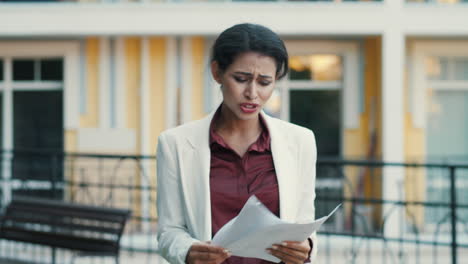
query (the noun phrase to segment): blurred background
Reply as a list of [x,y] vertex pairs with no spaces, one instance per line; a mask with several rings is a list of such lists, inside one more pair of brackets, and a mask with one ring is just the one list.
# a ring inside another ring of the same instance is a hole
[[[290,55],[290,74],[279,83],[264,111],[274,116],[310,128],[315,132],[318,150],[316,216],[323,216],[341,202],[343,207],[325,225],[319,235],[319,263],[468,263],[468,0],[454,0],[304,1],[298,0],[88,0],[46,1],[0,0],[0,139],[1,207],[3,211],[15,196],[43,197],[81,204],[132,209],[132,217],[127,223],[121,242],[120,263],[163,263],[157,255],[156,174],[155,154],[158,134],[166,129],[203,117],[218,106],[222,95],[209,73],[210,48],[218,33],[235,24],[245,22],[258,23],[270,27],[282,37]],[[0,263],[66,263],[70,263],[73,252],[60,250],[54,255],[49,247],[0,239]],[[77,258],[76,263],[113,263],[113,258]]]

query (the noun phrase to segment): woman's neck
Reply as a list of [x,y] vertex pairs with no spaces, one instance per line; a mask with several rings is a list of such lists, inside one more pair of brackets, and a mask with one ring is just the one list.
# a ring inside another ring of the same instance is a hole
[[259,135],[262,129],[260,124],[259,117],[246,120],[237,119],[234,114],[226,107],[222,104],[220,116],[215,125],[215,130],[219,133],[228,136],[236,136],[249,138],[256,135]]

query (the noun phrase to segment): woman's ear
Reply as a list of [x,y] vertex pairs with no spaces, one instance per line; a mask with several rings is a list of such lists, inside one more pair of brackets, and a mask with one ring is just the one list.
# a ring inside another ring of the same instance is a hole
[[218,63],[217,61],[212,61],[211,64],[211,72],[214,80],[219,84],[221,84],[221,75]]

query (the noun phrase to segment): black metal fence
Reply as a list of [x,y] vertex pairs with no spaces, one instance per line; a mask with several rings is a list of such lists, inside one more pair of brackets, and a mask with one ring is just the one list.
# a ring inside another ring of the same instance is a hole
[[[442,164],[411,164],[364,161],[320,160],[317,165],[316,208],[317,217],[325,215],[339,203],[344,205],[323,227],[319,235],[319,246],[318,263],[464,263],[468,257],[468,165]],[[3,209],[11,198],[17,195],[46,197],[93,205],[132,209],[133,215],[126,228],[122,241],[122,263],[155,263],[157,243],[155,234],[157,229],[156,200],[156,164],[154,156],[109,155],[62,153],[39,151],[3,151],[1,161],[1,208]],[[35,263],[50,263],[49,248],[0,240],[0,263],[10,263],[3,260],[20,260]],[[58,263],[69,263],[71,254],[65,250],[58,253]],[[91,258],[81,260],[93,263],[105,263],[112,260]]]

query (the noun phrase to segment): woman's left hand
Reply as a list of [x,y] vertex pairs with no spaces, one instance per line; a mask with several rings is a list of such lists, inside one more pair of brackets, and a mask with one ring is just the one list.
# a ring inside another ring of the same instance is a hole
[[302,242],[294,241],[285,241],[280,244],[275,244],[266,250],[274,256],[280,259],[287,264],[302,264],[309,258],[310,245],[308,240]]

